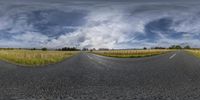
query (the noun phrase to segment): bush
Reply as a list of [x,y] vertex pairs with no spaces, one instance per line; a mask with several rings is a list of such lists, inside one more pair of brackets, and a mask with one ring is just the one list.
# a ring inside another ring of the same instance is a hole
[[80,50],[74,47],[63,47],[65,48],[57,49],[59,51],[78,51]]
[[42,51],[47,51],[47,48],[42,48]]
[[188,45],[183,48],[185,49],[190,49],[192,48]]
[[170,49],[181,49],[183,48],[179,45],[172,45],[172,46],[168,48]]
[[36,48],[31,48],[31,50],[36,50]]

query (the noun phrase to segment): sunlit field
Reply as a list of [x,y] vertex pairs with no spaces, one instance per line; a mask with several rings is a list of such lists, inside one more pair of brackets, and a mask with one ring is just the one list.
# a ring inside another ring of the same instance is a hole
[[72,51],[74,52],[70,51],[49,51],[33,50],[0,50],[0,59],[5,61],[17,64],[24,65],[43,65],[55,63],[59,62],[63,60],[76,54],[78,52]]
[[100,51],[93,51],[93,53],[105,56],[111,57],[126,58],[132,58],[145,57],[157,55],[166,53],[172,51],[172,50],[165,49],[159,50],[161,49],[157,50],[158,49],[154,50],[116,50]]
[[195,56],[200,58],[200,50],[187,50],[188,52],[194,55],[195,55]]

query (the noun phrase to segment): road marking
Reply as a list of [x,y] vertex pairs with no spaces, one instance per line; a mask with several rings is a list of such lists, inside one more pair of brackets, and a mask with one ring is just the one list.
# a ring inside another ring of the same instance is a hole
[[89,59],[93,59],[91,56],[87,55],[87,56]]
[[171,59],[176,56],[176,53],[174,54],[173,55],[168,58]]
[[106,66],[104,63],[96,60],[94,60],[94,58],[89,55],[86,56],[90,59],[92,60],[90,61],[94,61],[96,63],[102,65],[100,66],[95,66],[100,69],[106,68],[101,66]]

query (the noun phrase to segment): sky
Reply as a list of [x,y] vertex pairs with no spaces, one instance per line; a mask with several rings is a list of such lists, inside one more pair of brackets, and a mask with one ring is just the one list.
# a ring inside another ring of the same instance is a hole
[[162,0],[101,0],[0,0],[0,47],[29,48],[40,48],[44,47],[51,48],[72,47],[85,48],[113,48],[117,49],[128,48],[138,48],[149,47],[147,48],[158,46],[167,47],[171,45],[183,45],[181,46],[189,45],[196,48],[200,46],[200,2],[197,0],[170,0],[166,1]]

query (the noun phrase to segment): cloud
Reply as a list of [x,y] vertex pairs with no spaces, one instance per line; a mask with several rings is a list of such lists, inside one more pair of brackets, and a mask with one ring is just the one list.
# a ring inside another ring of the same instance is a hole
[[38,33],[34,32],[26,32],[26,33],[18,35],[13,36],[13,40],[14,39],[17,41],[23,41],[37,43],[43,43],[49,39],[48,36]]
[[199,2],[185,2],[178,0],[172,3],[168,2],[163,2],[155,0],[150,1],[147,3],[143,1],[127,1],[122,2],[120,1],[84,1],[61,1],[57,2],[53,0],[49,1],[24,1],[20,4],[11,0],[9,0],[2,3],[0,8],[4,10],[0,10],[0,47],[6,47],[10,46],[19,47],[42,47],[57,48],[67,46],[75,46],[81,48],[85,47],[92,48],[137,48],[157,46],[168,46],[174,44],[189,44],[195,47],[200,47],[199,43],[200,33],[200,19]]
[[[130,34],[134,34],[136,32],[143,32],[143,28],[139,28],[137,26],[141,27],[139,25],[132,25],[128,24],[128,21],[130,21],[125,18],[127,17],[123,15],[123,13],[117,10],[110,13],[110,10],[108,9],[99,9],[100,10],[96,11],[97,10],[90,12],[86,18],[87,21],[85,25],[74,32],[73,32],[70,34],[63,35],[55,41],[55,40],[52,41],[48,44],[53,45],[59,45],[63,43],[68,45],[65,46],[73,46],[77,45],[81,47],[98,48],[102,47],[111,48],[109,47],[114,48],[118,46],[116,44],[128,41],[128,37],[126,37]],[[71,43],[70,41],[72,41],[79,44],[77,44]],[[70,39],[71,40],[69,41],[64,41],[68,39]],[[138,28],[132,28],[135,26]],[[63,42],[58,42],[58,41],[62,41]]]

